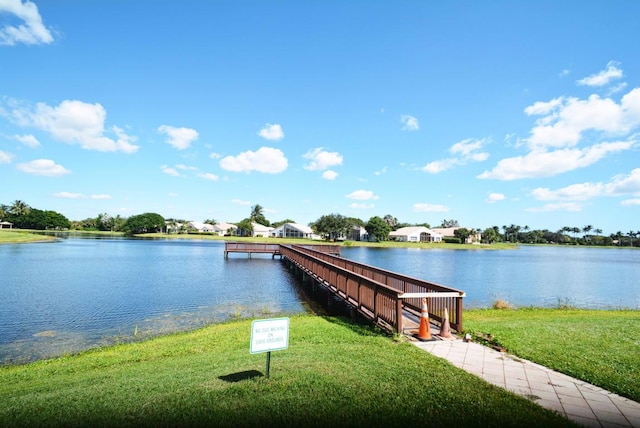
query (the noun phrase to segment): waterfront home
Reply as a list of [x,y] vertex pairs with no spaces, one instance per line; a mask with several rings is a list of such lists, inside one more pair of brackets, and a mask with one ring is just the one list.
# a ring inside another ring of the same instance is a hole
[[188,230],[192,231],[203,232],[214,232],[214,226],[210,224],[200,222],[190,221],[192,222],[188,222],[187,226]]
[[443,236],[442,234],[423,226],[413,226],[411,227],[405,227],[389,233],[389,239],[402,242],[442,242]]
[[213,232],[219,236],[227,236],[234,235],[236,234],[237,226],[234,224],[232,224],[224,222],[220,222],[213,225]]
[[271,233],[274,228],[266,226],[263,225],[255,222],[252,222],[253,229],[252,236],[255,237],[267,237],[271,236]]
[[283,238],[299,238],[316,239],[320,239],[319,235],[314,234],[312,229],[310,227],[302,225],[295,223],[286,223],[274,229],[270,232],[270,236],[274,237]]
[[[455,230],[463,228],[461,227],[450,227],[448,228],[433,228],[432,231],[439,233],[444,237],[449,238],[455,238]],[[480,232],[477,232],[475,228],[465,228],[473,232],[464,242],[468,244],[481,241],[482,237]]]

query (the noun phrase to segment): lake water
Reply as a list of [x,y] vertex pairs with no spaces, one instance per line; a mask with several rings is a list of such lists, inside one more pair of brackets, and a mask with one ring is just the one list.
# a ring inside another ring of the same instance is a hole
[[[239,317],[272,317],[278,314],[301,312],[307,310],[297,281],[279,260],[266,256],[253,257],[237,254],[223,259],[224,243],[220,241],[89,239],[74,238],[52,243],[9,245],[0,245],[0,362],[23,362],[77,351],[95,346],[187,329]],[[484,251],[397,249],[381,249],[352,247],[341,250],[344,257],[463,290],[467,293],[465,307],[490,306],[496,299],[504,299],[517,306],[554,306],[566,304],[587,308],[640,308],[640,251],[613,249],[550,247],[522,247],[518,250]]]

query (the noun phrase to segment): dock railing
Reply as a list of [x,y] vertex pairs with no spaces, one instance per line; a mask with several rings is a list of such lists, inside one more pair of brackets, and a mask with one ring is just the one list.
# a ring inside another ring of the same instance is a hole
[[422,298],[427,298],[427,304],[431,318],[441,323],[444,316],[444,309],[447,308],[451,327],[458,331],[462,331],[462,316],[464,291],[412,277],[328,254],[319,253],[299,246],[291,246],[296,250],[313,257],[318,258],[332,265],[372,280],[377,283],[382,284],[399,293],[398,297],[402,302],[403,308],[415,314],[420,314]]

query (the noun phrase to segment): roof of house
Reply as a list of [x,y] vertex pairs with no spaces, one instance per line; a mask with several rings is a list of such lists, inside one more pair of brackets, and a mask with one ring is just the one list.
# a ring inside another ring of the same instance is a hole
[[263,232],[261,233],[268,232],[269,232],[274,229],[271,227],[265,226],[261,224],[254,222],[252,222],[253,229],[254,233],[257,232]]
[[435,231],[435,229],[430,229],[426,227],[422,226],[411,226],[409,227],[404,227],[397,230],[389,233],[390,236],[405,236],[418,235],[422,233],[428,233],[433,236],[441,233]]
[[313,231],[310,227],[303,225],[295,223],[285,223],[274,230],[282,229],[286,226],[288,226],[301,232],[307,234],[311,234],[314,232]]
[[234,224],[232,224],[224,222],[219,222],[214,225],[214,228],[218,228],[217,229],[222,231],[226,231],[230,229],[237,229],[237,226]]

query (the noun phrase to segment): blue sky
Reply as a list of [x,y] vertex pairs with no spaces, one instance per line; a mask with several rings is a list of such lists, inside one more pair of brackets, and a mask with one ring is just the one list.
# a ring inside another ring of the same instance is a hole
[[271,222],[289,218],[305,225],[325,214],[338,213],[363,219],[390,214],[402,222],[439,224],[443,219],[457,219],[462,226],[481,228],[513,224],[553,230],[590,225],[607,233],[640,229],[640,58],[638,54],[640,1],[450,1],[345,2],[331,1],[138,1],[0,0],[0,204],[21,200],[36,208],[56,210],[74,221],[104,213],[126,216],[148,212],[189,220],[239,221],[249,215],[251,205],[260,204]]

